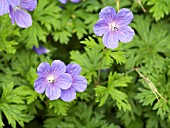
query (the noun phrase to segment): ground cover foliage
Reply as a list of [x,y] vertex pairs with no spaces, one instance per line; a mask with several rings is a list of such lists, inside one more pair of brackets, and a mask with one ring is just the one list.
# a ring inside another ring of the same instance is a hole
[[[107,49],[103,44],[101,38],[94,35],[93,28],[98,19],[98,15],[101,9],[107,6],[111,6],[116,8],[116,1],[112,0],[83,0],[76,4],[68,1],[67,4],[62,4],[57,0],[38,0],[38,4],[35,10],[31,12],[33,23],[31,27],[24,29],[19,28],[17,25],[12,25],[8,15],[4,15],[0,17],[0,127],[17,128],[21,127],[30,128],[104,128],[166,128],[170,127],[170,65],[170,20],[169,16],[170,8],[170,0],[120,0],[120,8],[128,8],[134,13],[134,20],[130,25],[135,31],[135,35],[132,41],[126,44],[120,43],[118,48],[114,49]],[[59,99],[51,101],[43,94],[38,94],[34,89],[34,82],[37,78],[36,70],[38,65],[42,62],[46,62],[50,63],[57,59],[61,60],[66,63],[74,62],[80,65],[82,69],[81,75],[85,76],[88,82],[88,86],[85,92],[81,93],[77,93],[77,98],[73,101],[69,102],[65,102]],[[34,46],[38,47],[40,44],[49,49],[50,53],[39,55],[32,49]]]

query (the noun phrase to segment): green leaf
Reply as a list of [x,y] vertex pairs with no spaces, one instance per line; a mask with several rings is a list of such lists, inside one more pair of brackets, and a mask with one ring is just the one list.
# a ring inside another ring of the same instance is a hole
[[156,101],[158,102],[154,105],[153,110],[157,110],[158,108],[157,115],[160,115],[161,119],[164,120],[166,116],[170,113],[170,107],[165,101],[161,100],[160,101]]
[[110,73],[108,79],[109,79],[108,82],[108,87],[124,87],[128,86],[127,83],[130,83],[132,78],[133,77],[127,76],[122,75],[124,74],[119,74],[115,72],[112,76],[112,73]]
[[126,62],[126,59],[124,55],[125,53],[121,51],[109,51],[111,52],[106,54],[109,54],[111,58],[113,58],[116,62],[117,64],[121,64]]
[[40,0],[36,8],[33,13],[33,21],[34,19],[32,26],[28,28],[23,30],[22,32],[22,36],[19,40],[21,41],[19,42],[24,42],[26,45],[26,47],[32,49],[33,46],[39,47],[39,41],[46,42],[46,37],[50,32],[53,29],[51,28],[56,28],[58,20],[60,16],[60,11],[61,9],[57,6],[56,6],[54,1]]
[[162,22],[154,24],[149,16],[146,16],[145,18],[142,16],[135,16],[134,20],[135,19],[133,24],[131,24],[135,29],[137,32],[137,33],[132,41],[133,42],[128,43],[125,45],[124,45],[126,49],[127,50],[126,55],[128,59],[126,65],[126,67],[127,69],[137,67],[140,65],[145,65],[143,66],[150,68],[153,64],[156,69],[161,69],[161,70],[165,67],[165,63],[164,56],[169,55],[169,50],[170,46],[167,42],[169,41],[170,37],[168,29],[168,23],[164,22]]
[[75,19],[73,22],[73,24],[77,24],[75,27],[75,31],[78,38],[81,39],[86,33],[87,35],[86,29],[86,25],[79,19]]
[[3,127],[4,125],[2,118],[2,111],[0,111],[0,127]]
[[96,40],[93,38],[89,36],[88,38],[85,38],[85,40],[80,42],[80,43],[85,44],[87,48],[94,48],[99,50],[103,50],[104,48],[104,44],[103,46],[101,38],[97,38],[97,39],[99,43],[96,43]]
[[33,47],[34,46],[39,47],[38,42],[41,41],[46,42],[46,37],[48,33],[46,32],[48,31],[43,30],[40,25],[36,22],[33,22],[32,26],[28,28],[23,30],[22,33],[22,37],[18,40],[21,42],[22,42],[26,43],[26,47],[32,49]]
[[38,64],[35,64],[39,62],[35,61],[37,58],[37,54],[32,54],[34,53],[27,51],[26,53],[23,49],[22,51],[18,52],[17,53],[12,59],[12,69],[20,74],[26,78],[26,73],[29,71],[31,67],[36,65]]
[[13,91],[14,94],[20,96],[20,97],[24,97],[25,101],[26,99],[27,104],[29,104],[33,102],[37,99],[37,92],[28,86],[20,86],[18,87],[14,90]]
[[[87,107],[87,104],[80,102],[77,104],[72,106],[69,111],[67,116],[61,117],[60,115],[59,117],[53,114],[54,115],[49,115],[52,117],[47,118],[44,123],[44,127],[47,128],[69,128],[67,127],[72,128],[118,128],[118,126],[113,123],[109,124],[104,118],[104,112],[96,109],[95,108],[94,110],[92,105],[88,105]],[[52,125],[55,124],[51,122],[56,122],[57,125]]]
[[34,84],[34,82],[37,78],[37,74],[35,69],[31,67],[29,71],[28,72],[26,77],[30,84],[31,85],[33,86]]
[[114,73],[113,76],[111,72],[108,77],[108,83],[107,87],[99,86],[98,85],[95,89],[96,101],[97,102],[101,103],[98,105],[101,106],[106,103],[107,103],[106,100],[107,100],[109,95],[110,95],[112,99],[116,102],[117,107],[121,110],[122,108],[125,112],[127,110],[131,110],[131,107],[129,103],[128,104],[127,95],[123,92],[118,90],[117,87],[126,87],[127,85],[127,83],[131,82],[131,77],[122,75],[123,74]]
[[49,107],[50,109],[53,108],[55,113],[57,113],[57,115],[67,115],[67,111],[68,109],[69,103],[61,101],[62,100],[53,100],[55,101],[50,101],[49,103]]
[[160,1],[156,0],[146,0],[148,1],[147,4],[148,5],[152,5],[151,9],[148,11],[151,13],[153,13],[153,17],[154,17],[156,21],[159,21],[162,17],[163,19],[165,14],[168,15],[170,11],[170,1],[168,0],[158,0]]
[[109,93],[105,93],[108,92],[108,88],[101,86],[98,85],[94,90],[95,90],[95,92],[96,100],[94,101],[99,102],[99,106],[101,106],[105,104],[107,99],[108,99]]
[[91,50],[92,49],[87,49],[86,47],[86,53],[82,54],[78,51],[71,51],[70,53],[71,57],[70,57],[73,61],[74,62],[78,63],[81,67],[82,69],[81,73],[83,76],[84,74],[90,84],[91,80],[92,82],[92,76],[97,77],[97,73],[96,71],[100,68],[101,64],[100,63],[100,59],[102,58],[102,54],[99,50],[95,49]]
[[[114,60],[118,63],[124,63],[126,60],[123,54],[125,53],[121,51],[120,52],[120,47],[114,50],[109,49],[105,48],[105,47],[102,42],[101,38],[97,38],[97,40],[94,39],[90,37],[89,37],[82,41],[81,42],[81,43],[86,45],[85,49],[85,53],[82,54],[78,51],[71,51],[70,53],[71,57],[70,57],[73,62],[75,62],[79,64],[82,68],[82,73],[87,79],[89,83],[92,81],[92,75],[95,79],[97,76],[97,70],[106,69],[107,69],[113,64]],[[99,43],[96,43],[97,42]]]
[[24,127],[24,122],[28,122],[33,119],[33,116],[26,114],[24,114],[24,111],[28,108],[24,105],[12,105],[14,104],[9,105],[5,103],[2,103],[0,108],[3,112],[7,119],[9,124],[11,124],[13,128],[16,128],[16,122],[18,122],[20,126]]
[[5,15],[1,17],[0,20],[0,51],[5,51],[6,53],[15,54],[16,50],[15,45],[19,44],[18,43],[16,40],[16,37],[20,36],[20,34],[19,29],[12,25],[11,24],[10,20],[8,19],[10,18]]
[[160,127],[165,128],[170,125],[167,123],[169,122],[167,122],[164,120],[160,119],[159,115],[158,117],[155,111],[149,110],[148,111],[148,112],[144,114],[144,118],[145,116],[147,118],[146,123],[146,128],[160,128]]
[[19,94],[23,92],[18,91],[19,88],[22,88],[22,86],[15,88],[14,87],[13,83],[11,83],[3,87],[3,92],[0,101],[0,111],[3,112],[7,119],[9,124],[14,128],[16,128],[16,124],[17,122],[20,126],[24,127],[24,122],[28,122],[33,119],[33,116],[29,114],[28,115],[27,109],[27,105],[25,105],[25,96],[30,95],[25,93],[25,95],[22,94],[22,97],[21,94]]
[[55,32],[52,33],[54,40],[57,41],[58,41],[59,39],[60,43],[64,44],[68,44],[69,38],[72,36],[70,31],[68,30],[62,29],[64,30],[59,31],[59,30]]
[[[49,117],[51,118],[47,118],[44,122],[44,125],[42,125],[46,128],[57,128],[56,124],[56,122],[58,126],[60,122],[61,124],[61,117]],[[68,126],[66,127],[72,128],[73,127],[72,124],[71,127],[70,126],[71,125],[67,125]],[[54,124],[54,122],[55,122],[55,123]]]
[[140,89],[137,89],[141,92],[137,94],[136,99],[138,99],[140,103],[142,103],[143,106],[153,105],[154,101],[157,100],[156,97],[153,92],[149,89],[138,88]]

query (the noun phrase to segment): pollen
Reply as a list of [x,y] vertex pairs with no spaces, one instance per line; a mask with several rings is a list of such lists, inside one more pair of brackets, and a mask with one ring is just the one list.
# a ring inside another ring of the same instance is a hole
[[54,76],[50,75],[47,79],[50,83],[54,83],[55,79]]
[[117,26],[115,22],[113,22],[109,24],[109,29],[113,31],[117,31],[118,30]]

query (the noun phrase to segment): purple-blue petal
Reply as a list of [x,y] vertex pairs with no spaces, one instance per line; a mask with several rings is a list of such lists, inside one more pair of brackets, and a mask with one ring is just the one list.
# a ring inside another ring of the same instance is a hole
[[67,0],[59,0],[62,4],[66,4],[67,2]]
[[47,97],[51,100],[53,100],[58,99],[61,95],[61,89],[57,86],[53,85],[55,84],[49,84],[51,85],[47,86],[46,92],[45,92]]
[[80,65],[73,63],[75,64],[68,64],[66,69],[66,73],[70,74],[72,77],[79,75],[81,71],[81,69]]
[[129,25],[133,19],[133,14],[129,9],[123,8],[124,9],[120,9],[117,14],[116,21],[116,22],[118,26],[118,29],[120,25],[120,27]]
[[51,72],[51,68],[49,63],[45,62],[43,62],[38,66],[37,71],[38,76],[43,77],[48,77],[49,76]]
[[84,77],[80,75],[73,78],[73,80],[72,87],[78,92],[83,92],[87,87],[87,80],[84,78],[86,77]]
[[11,19],[12,24],[14,25],[15,21],[15,14],[14,10],[10,5],[9,8],[9,15]]
[[46,47],[44,47],[40,45],[38,48],[34,46],[33,49],[37,54],[44,54],[50,52],[50,50],[45,48]]
[[106,20],[107,22],[111,22],[115,20],[116,17],[116,13],[115,9],[110,6],[108,6],[104,8],[100,11],[99,16],[99,18],[102,19]]
[[133,38],[135,34],[134,30],[129,26],[125,26],[123,27],[118,29],[118,34],[117,35],[119,40],[124,43],[130,42]]
[[65,73],[66,71],[66,66],[62,61],[58,60],[54,60],[52,63],[51,67],[51,71],[54,76],[56,77],[60,75],[61,74]]
[[21,9],[12,10],[14,9],[10,10],[10,15],[12,19],[11,18],[13,24],[13,19],[19,27],[23,28],[27,28],[31,26],[32,24],[32,19],[30,14],[25,11]]
[[107,32],[109,29],[109,25],[106,20],[102,19],[100,19],[94,26],[93,31],[94,29],[94,33],[98,36],[101,36],[106,33],[107,33]]
[[71,2],[75,3],[79,3],[81,1],[79,0],[71,0]]
[[64,73],[62,74],[56,78],[56,80],[55,85],[61,88],[61,89],[65,89],[63,90],[70,88],[72,83],[72,78],[70,74]]
[[46,77],[39,77],[39,79],[38,77],[34,83],[34,85],[35,91],[41,94],[42,93],[45,91],[48,85],[48,81],[47,81]]
[[113,49],[118,47],[119,40],[117,35],[117,31],[113,32],[114,31],[110,31],[105,34],[104,35],[102,39],[104,44],[107,48]]
[[0,16],[5,14],[9,12],[9,5],[7,0],[0,0]]
[[32,11],[36,8],[37,4],[37,0],[21,0],[19,7],[20,5],[20,7],[30,11]]
[[62,90],[61,95],[61,97],[60,97],[63,101],[68,102],[74,100],[76,97],[76,92],[71,86],[70,88],[66,90]]
[[19,5],[20,1],[21,0],[7,0],[9,4],[11,7],[15,7]]

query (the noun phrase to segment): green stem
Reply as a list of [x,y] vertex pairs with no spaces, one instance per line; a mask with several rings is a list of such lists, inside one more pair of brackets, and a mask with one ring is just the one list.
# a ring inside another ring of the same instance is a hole
[[98,71],[97,83],[100,83],[100,76],[101,72],[102,60],[104,56],[105,47],[104,49],[103,47],[103,55],[100,61],[100,63]]
[[[97,83],[101,82],[100,81],[100,79],[101,69],[99,68],[98,72]],[[101,67],[102,61],[101,59],[100,64],[100,68]]]
[[150,79],[144,76],[138,69],[138,68],[133,69],[139,74],[139,76],[143,78],[146,83],[147,81],[148,85],[152,91],[155,95],[159,102],[159,99],[157,95],[159,95],[166,103],[167,100],[160,94],[155,86]]
[[137,0],[138,3],[141,7],[144,12],[145,14],[146,12],[146,10],[143,5],[142,6],[141,0]]
[[108,83],[108,81],[103,81],[105,82],[100,83],[100,85],[104,85]]
[[117,13],[119,11],[120,7],[120,0],[116,0],[116,5]]

